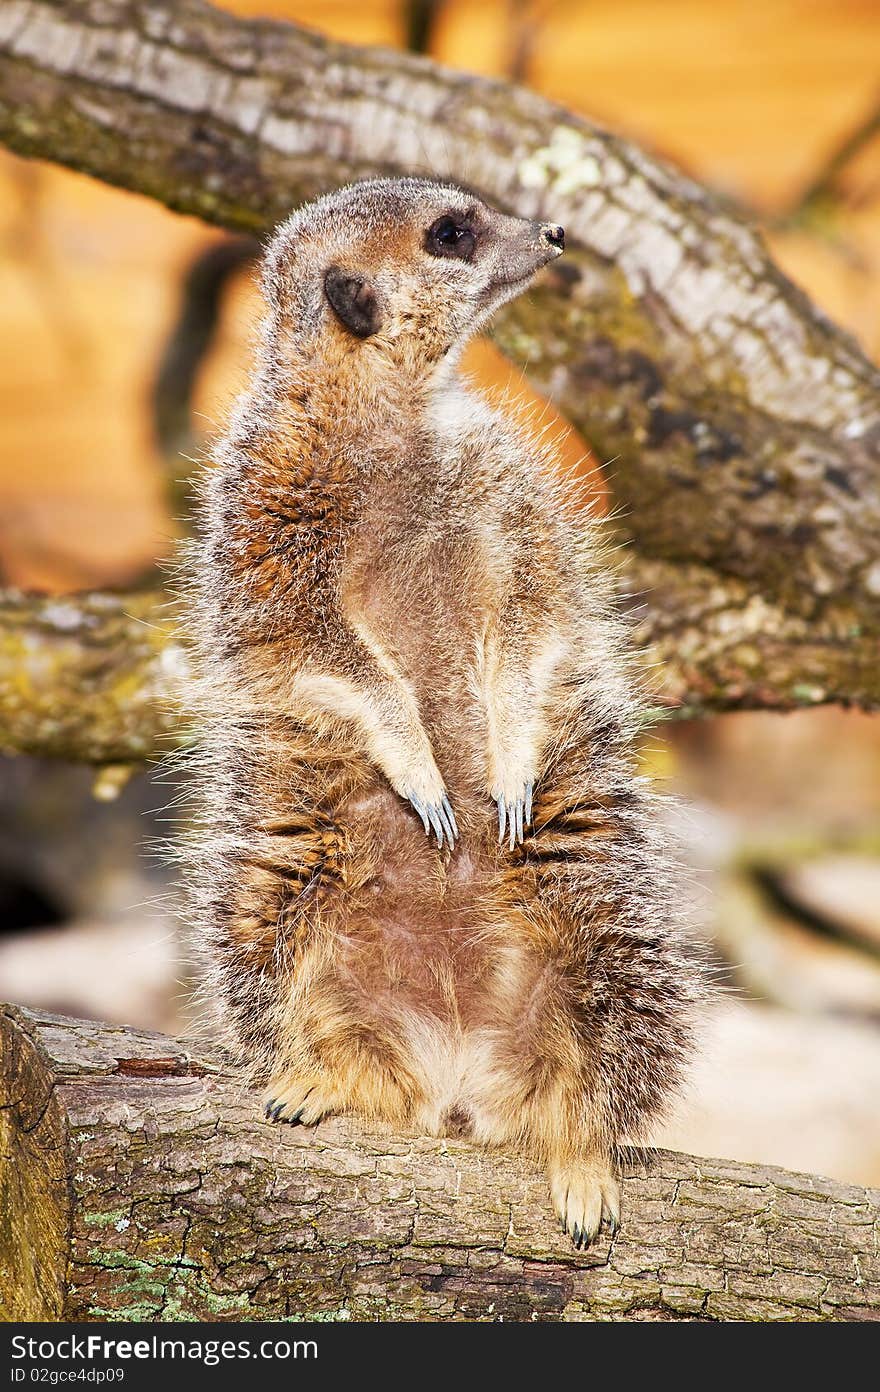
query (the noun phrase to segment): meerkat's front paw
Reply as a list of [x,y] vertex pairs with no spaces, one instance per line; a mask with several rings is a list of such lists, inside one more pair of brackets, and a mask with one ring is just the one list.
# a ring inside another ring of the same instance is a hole
[[263,1102],[263,1109],[266,1119],[272,1122],[284,1122],[291,1125],[315,1126],[334,1109],[333,1101],[317,1082],[310,1085],[290,1076],[274,1080],[265,1091]]
[[445,841],[452,849],[459,834],[455,817],[444,782],[426,737],[422,736],[422,740],[399,747],[388,745],[382,749],[383,758],[376,758],[396,793],[412,806],[420,818],[428,837],[433,833],[441,850]]
[[533,781],[527,781],[514,790],[500,791],[493,791],[492,795],[498,807],[499,844],[503,844],[505,839],[509,839],[509,846],[512,850],[514,845],[523,841],[525,828],[531,826],[532,814]]
[[549,1173],[551,1197],[564,1231],[570,1235],[576,1248],[585,1248],[596,1238],[605,1223],[612,1237],[620,1225],[620,1196],[619,1185],[607,1163],[596,1160],[586,1160],[565,1165],[551,1166]]
[[442,849],[445,838],[451,849],[459,833],[454,813],[445,789],[438,800],[428,802],[411,790],[405,790],[404,795],[417,812],[423,823],[426,834],[430,835],[432,829],[437,839],[438,847]]

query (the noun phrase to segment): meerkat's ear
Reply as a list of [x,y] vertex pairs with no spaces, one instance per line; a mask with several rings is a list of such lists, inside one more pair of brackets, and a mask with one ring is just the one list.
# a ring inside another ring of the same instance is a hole
[[369,281],[360,276],[351,274],[337,267],[332,267],[325,273],[324,288],[329,303],[340,320],[350,332],[360,338],[366,338],[376,333],[382,327],[383,317],[378,295]]

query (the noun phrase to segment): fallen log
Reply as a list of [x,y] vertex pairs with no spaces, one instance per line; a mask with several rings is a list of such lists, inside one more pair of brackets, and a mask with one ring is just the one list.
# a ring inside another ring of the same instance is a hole
[[4,1320],[198,1320],[313,1319],[392,1320],[859,1320],[880,1318],[880,1192],[777,1169],[661,1152],[628,1152],[624,1157],[624,1226],[586,1252],[575,1251],[552,1218],[543,1177],[512,1155],[483,1152],[467,1143],[378,1130],[349,1119],[333,1118],[314,1131],[267,1125],[219,1050],[154,1034],[5,1006],[1,1009],[0,1132],[0,1317]]

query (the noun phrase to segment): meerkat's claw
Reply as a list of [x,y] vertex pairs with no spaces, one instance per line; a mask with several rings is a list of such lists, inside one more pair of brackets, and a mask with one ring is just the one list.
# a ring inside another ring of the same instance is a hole
[[265,1102],[264,1113],[266,1119],[274,1123],[281,1122],[294,1126],[300,1125],[314,1126],[332,1109],[316,1094],[315,1086],[309,1087],[304,1093],[301,1085],[292,1084],[284,1087],[282,1097],[277,1096],[279,1089],[278,1084]]
[[453,841],[458,838],[459,832],[456,819],[448,797],[445,793],[441,801],[441,807],[445,812],[447,821],[452,833],[451,840]]
[[508,803],[503,794],[498,799],[499,842],[502,846],[507,838],[509,842],[509,849],[513,849],[515,844],[522,839],[522,800],[518,799]]
[[433,831],[437,839],[438,848],[442,849],[445,839],[452,848],[458,835],[458,829],[448,796],[444,793],[440,801],[436,803],[427,804],[413,794],[408,792],[407,798],[421,819],[427,836]]
[[448,797],[445,792],[438,806],[438,815],[451,850],[454,846],[458,833],[457,826]]
[[620,1227],[620,1206],[619,1187],[609,1168],[596,1162],[586,1162],[582,1165],[574,1165],[554,1170],[550,1172],[551,1195],[564,1232],[568,1232],[576,1248],[580,1250],[589,1247],[605,1225],[613,1238]]
[[406,794],[407,798],[421,819],[426,835],[429,835],[431,829],[425,806],[414,794]]
[[436,837],[438,848],[442,849],[444,842],[444,825],[440,813],[438,804],[432,804],[426,808],[426,813],[431,827]]
[[496,799],[498,806],[499,843],[501,846],[507,838],[511,851],[516,844],[523,844],[525,829],[531,824],[532,816],[533,782],[528,782],[520,794],[512,801],[507,801],[502,793]]

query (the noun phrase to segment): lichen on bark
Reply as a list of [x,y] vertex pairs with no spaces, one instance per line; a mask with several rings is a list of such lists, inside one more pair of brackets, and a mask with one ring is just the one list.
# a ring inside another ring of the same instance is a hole
[[118,764],[160,757],[190,740],[190,733],[179,702],[187,670],[184,648],[174,635],[166,603],[156,593],[41,596],[0,590],[0,752],[32,754],[100,764]]

